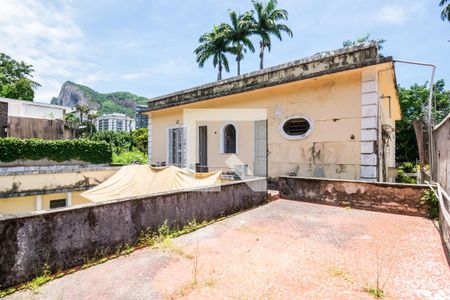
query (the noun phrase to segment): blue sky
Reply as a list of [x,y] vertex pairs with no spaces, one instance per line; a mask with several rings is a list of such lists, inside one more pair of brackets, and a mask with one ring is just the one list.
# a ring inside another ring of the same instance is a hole
[[[213,81],[217,73],[209,63],[202,70],[197,67],[193,50],[197,45],[198,37],[214,25],[228,20],[228,8],[243,12],[251,9],[251,1],[235,0],[222,1],[212,0],[137,0],[133,1],[105,0],[42,1],[30,0],[0,0],[0,52],[4,52],[17,59],[25,60],[35,66],[35,79],[43,85],[37,92],[35,101],[49,102],[52,96],[57,96],[62,83],[67,80],[85,84],[101,92],[128,91],[147,97],[156,96]],[[289,11],[288,24],[294,33],[294,38],[286,38],[281,42],[274,40],[271,53],[266,56],[265,65],[270,66],[290,61],[322,51],[340,48],[343,40],[355,38],[370,33],[373,38],[386,38],[383,53],[398,59],[417,60],[438,64],[437,78],[444,78],[450,88],[450,23],[441,21],[438,1],[422,0],[380,0],[376,1],[360,0],[323,1],[299,0],[279,0],[279,6]],[[417,82],[422,83],[429,79],[430,71],[423,68],[397,65],[397,81],[404,86]],[[258,69],[258,54],[247,53],[242,65],[242,72],[249,72]],[[235,59],[230,56],[231,72],[223,74],[225,78],[236,75]],[[253,44],[258,45],[256,36]]]

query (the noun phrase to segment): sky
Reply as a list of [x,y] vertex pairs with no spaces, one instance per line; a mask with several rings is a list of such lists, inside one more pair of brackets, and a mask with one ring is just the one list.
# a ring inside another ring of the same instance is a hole
[[[251,0],[146,0],[72,0],[0,0],[0,51],[34,66],[34,79],[42,85],[36,92],[35,101],[50,102],[51,98],[58,95],[61,85],[68,80],[83,84],[101,92],[128,91],[142,96],[154,97],[216,80],[217,72],[209,61],[203,69],[198,68],[193,51],[198,45],[198,39],[201,34],[211,29],[213,25],[228,21],[228,9],[244,12],[251,9]],[[422,0],[324,0],[320,1],[304,0],[279,0],[279,7],[289,11],[289,19],[286,23],[294,33],[294,38],[284,37],[282,43],[274,38],[271,52],[265,55],[265,67],[291,61],[323,51],[340,48],[343,41],[368,34],[377,39],[386,39],[382,53],[395,59],[420,61],[438,64],[436,78],[445,80],[450,88],[450,22],[441,21],[438,1]],[[416,83],[422,84],[429,80],[431,72],[429,68],[396,64],[397,80],[402,87]],[[243,73],[258,70],[258,53],[247,53],[241,65]],[[230,73],[224,73],[224,78],[236,76],[235,58],[229,57],[231,68]],[[254,37],[254,46],[258,47],[258,38]]]

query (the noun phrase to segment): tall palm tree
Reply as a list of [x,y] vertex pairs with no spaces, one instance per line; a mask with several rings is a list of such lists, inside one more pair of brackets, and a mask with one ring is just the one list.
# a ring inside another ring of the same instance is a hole
[[89,127],[90,135],[91,137],[93,133],[94,123],[98,116],[97,113],[93,112],[94,113],[90,113],[87,115],[87,119],[88,119],[90,124]]
[[226,39],[231,42],[234,48],[236,54],[237,68],[237,75],[240,75],[240,63],[244,56],[243,54],[249,49],[252,52],[256,51],[249,37],[251,32],[251,28],[252,22],[251,13],[248,12],[244,14],[237,14],[234,10],[229,10],[229,13],[231,24],[223,23],[221,26],[221,28],[224,33]]
[[284,32],[291,37],[294,35],[288,25],[277,23],[281,20],[288,20],[288,13],[286,10],[277,8],[278,0],[269,0],[264,5],[261,1],[253,0],[253,4],[254,10],[252,10],[252,33],[261,37],[260,46],[260,69],[263,69],[264,61],[264,52],[266,47],[270,53],[271,47],[271,35],[275,35],[281,42],[282,38],[281,33]]
[[204,33],[199,39],[201,45],[197,47],[194,51],[197,57],[196,60],[200,68],[203,68],[205,63],[208,59],[212,58],[213,62],[213,66],[218,68],[218,73],[217,80],[222,80],[222,71],[224,67],[227,72],[229,72],[229,64],[225,53],[235,53],[235,49],[230,46],[230,42],[226,39],[220,26],[214,26],[211,32]]
[[450,3],[447,4],[448,0],[440,0],[440,1],[439,5],[443,7],[444,7],[441,13],[441,17],[444,22],[447,19],[450,23]]
[[78,104],[76,106],[76,111],[79,112],[80,119],[80,123],[83,123],[84,121],[84,120],[83,116],[88,114],[90,110],[90,109],[88,105]]

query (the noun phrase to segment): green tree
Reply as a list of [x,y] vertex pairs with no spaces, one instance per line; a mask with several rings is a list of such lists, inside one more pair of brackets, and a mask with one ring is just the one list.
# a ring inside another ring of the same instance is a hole
[[231,42],[234,48],[236,56],[237,66],[237,75],[240,75],[240,65],[241,61],[244,57],[243,53],[246,53],[248,48],[252,52],[256,51],[249,37],[251,30],[251,13],[248,12],[244,14],[237,14],[234,10],[229,10],[230,24],[224,23],[221,26],[225,36],[225,39]]
[[27,64],[23,61],[19,62],[13,59],[9,56],[3,53],[0,53],[0,96],[15,99],[32,101],[34,97],[34,90],[41,85],[31,79],[34,71],[31,65]]
[[148,129],[146,128],[140,128],[133,131],[132,130],[132,135],[134,146],[142,152],[147,153],[148,147]]
[[229,72],[229,64],[225,53],[235,53],[234,48],[230,46],[230,41],[226,39],[226,38],[220,26],[214,26],[211,32],[204,33],[199,39],[201,45],[197,47],[194,51],[196,55],[196,60],[200,68],[203,68],[205,63],[208,59],[212,58],[213,62],[213,66],[218,68],[218,73],[217,80],[222,80],[222,71],[224,67],[227,72]]
[[89,113],[90,109],[88,105],[78,104],[76,106],[76,112],[78,112],[80,117],[79,116],[81,125],[84,121],[85,121],[83,117]]
[[263,69],[264,65],[264,52],[266,47],[270,53],[271,47],[271,35],[275,35],[281,42],[283,32],[292,38],[293,34],[291,30],[287,25],[279,23],[279,21],[288,19],[288,13],[286,10],[277,8],[277,0],[268,0],[266,4],[265,4],[260,1],[252,0],[254,9],[252,12],[252,33],[259,36],[261,38],[260,45],[260,51],[259,55],[260,59],[260,69]]
[[104,141],[109,144],[115,153],[120,153],[126,151],[131,151],[133,148],[133,139],[130,133],[128,132],[103,131],[97,131],[89,138],[94,141]]
[[444,22],[446,20],[450,22],[450,2],[447,0],[440,0],[439,6],[443,7],[443,9],[441,13],[441,18]]
[[[418,120],[425,120],[427,117],[427,108],[429,93],[428,83],[421,85],[415,84],[409,88],[399,87],[399,97],[402,115],[402,119],[396,123],[396,158],[397,162],[415,162],[418,158],[418,151],[415,133],[413,126],[413,121]],[[450,111],[450,92],[445,90],[445,85],[444,80],[438,80],[434,86],[434,98],[432,116],[435,123],[440,122]]]

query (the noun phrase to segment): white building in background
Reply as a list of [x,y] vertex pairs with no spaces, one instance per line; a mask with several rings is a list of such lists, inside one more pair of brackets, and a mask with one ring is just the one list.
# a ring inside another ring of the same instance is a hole
[[101,116],[96,119],[96,127],[98,131],[130,131],[135,129],[135,120],[129,117],[124,114],[118,113],[114,113]]
[[62,106],[39,102],[20,100],[5,98],[0,97],[0,104],[2,113],[8,116],[17,117],[21,117],[43,119],[48,119],[52,120],[56,119],[60,120],[64,120],[64,115],[70,112],[71,108]]

